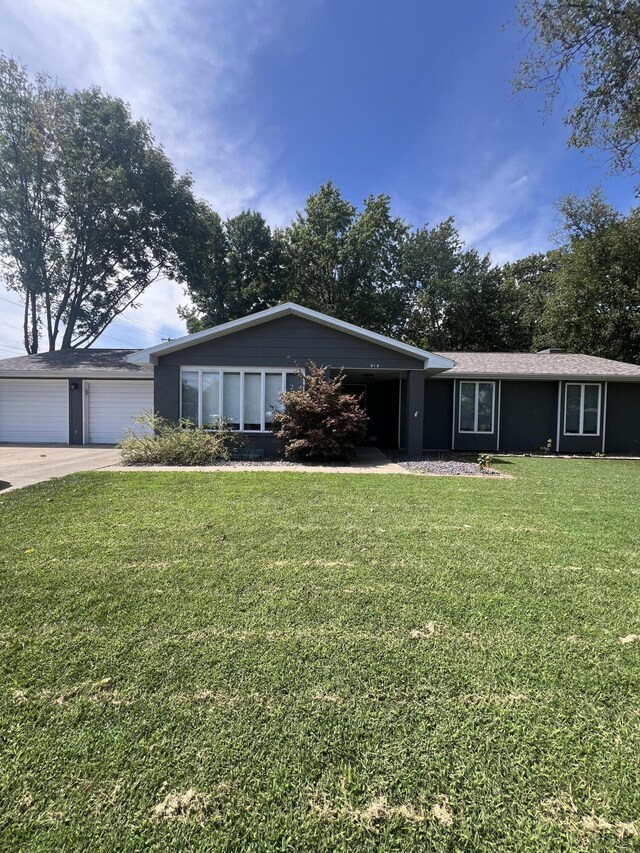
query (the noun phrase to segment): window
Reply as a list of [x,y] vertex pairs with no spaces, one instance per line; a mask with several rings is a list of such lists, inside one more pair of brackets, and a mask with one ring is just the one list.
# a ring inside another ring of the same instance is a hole
[[280,395],[282,391],[299,388],[302,380],[294,371],[281,370],[194,368],[184,368],[181,373],[181,416],[204,428],[215,428],[220,418],[224,419],[232,429],[250,432],[261,432],[271,428],[275,411],[280,407]]
[[493,433],[495,382],[478,382],[460,381],[459,415],[458,432],[485,433]]
[[584,435],[599,435],[601,384],[567,383],[565,399],[565,434]]

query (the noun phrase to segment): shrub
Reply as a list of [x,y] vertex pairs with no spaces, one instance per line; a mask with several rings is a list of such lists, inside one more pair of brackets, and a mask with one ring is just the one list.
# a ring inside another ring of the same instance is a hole
[[367,418],[358,396],[344,393],[342,389],[345,374],[341,373],[333,379],[327,378],[324,367],[309,363],[305,372],[298,371],[303,383],[301,388],[281,393],[282,410],[274,413],[275,435],[284,445],[285,457],[307,461],[349,460],[355,453],[356,442],[364,436]]
[[129,428],[126,436],[119,444],[123,463],[129,465],[143,464],[176,465],[205,465],[228,459],[233,451],[246,445],[246,437],[238,432],[230,430],[224,422],[220,422],[216,429],[209,431],[197,428],[190,421],[171,422],[150,412],[145,412],[133,420],[143,428],[137,432]]
[[494,461],[494,456],[489,453],[481,453],[478,457],[477,463],[479,468],[483,471],[488,470],[492,465]]

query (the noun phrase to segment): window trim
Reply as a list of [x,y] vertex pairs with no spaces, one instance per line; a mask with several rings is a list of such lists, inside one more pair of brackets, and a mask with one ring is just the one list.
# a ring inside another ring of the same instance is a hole
[[[281,393],[286,390],[286,375],[297,374],[300,368],[268,367],[201,366],[180,366],[179,393],[179,408],[180,416],[182,420],[183,373],[189,372],[198,373],[198,420],[197,427],[202,430],[202,406],[203,402],[202,389],[203,373],[216,372],[220,373],[219,392],[219,400],[220,418],[222,418],[223,404],[224,373],[240,374],[240,390],[239,425],[238,432],[255,435],[260,434],[270,434],[272,431],[266,423],[263,401],[265,400],[266,380],[266,374],[281,374]],[[261,373],[261,428],[257,430],[244,430],[244,377],[246,373]]]
[[[458,385],[458,415],[457,432],[464,435],[493,435],[495,432],[495,416],[496,394],[496,382],[492,380],[459,380]],[[479,384],[486,384],[492,386],[491,430],[478,430]],[[475,385],[474,406],[474,430],[462,429],[461,422],[462,388],[463,384]]]
[[[566,382],[564,393],[564,408],[563,431],[563,436],[599,437],[601,433],[602,392],[602,383],[592,382]],[[584,406],[585,390],[586,386],[594,386],[598,388],[597,421],[597,430],[594,432],[584,432]],[[579,432],[567,431],[567,418],[568,390],[569,386],[576,386],[581,388],[579,418]]]

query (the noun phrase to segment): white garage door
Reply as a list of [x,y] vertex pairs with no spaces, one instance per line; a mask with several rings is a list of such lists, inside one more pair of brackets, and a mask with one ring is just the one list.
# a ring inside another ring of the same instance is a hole
[[5,442],[38,443],[69,443],[69,405],[67,380],[48,380],[44,379],[22,380],[2,379],[0,383],[0,441]]
[[143,380],[121,380],[112,381],[103,380],[99,381],[84,382],[85,398],[85,406],[86,442],[96,444],[116,444],[125,436],[127,428],[137,428],[132,419],[143,411],[153,411],[153,381]]

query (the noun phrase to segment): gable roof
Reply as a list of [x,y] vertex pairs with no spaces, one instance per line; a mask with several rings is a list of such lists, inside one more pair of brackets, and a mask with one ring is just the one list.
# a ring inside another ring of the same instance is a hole
[[95,377],[108,378],[153,378],[153,371],[151,367],[128,362],[127,358],[134,350],[130,349],[80,348],[73,348],[49,352],[21,356],[0,360],[0,378],[87,378]]
[[132,353],[128,360],[133,364],[155,364],[159,356],[165,355],[286,316],[292,315],[303,318],[354,336],[423,361],[425,368],[447,369],[453,366],[453,361],[446,357],[429,352],[299,305],[288,302],[212,328]]
[[542,352],[534,353],[484,353],[447,352],[438,354],[454,361],[456,365],[442,376],[456,378],[508,378],[561,379],[627,380],[640,381],[640,366],[632,364],[583,354]]

